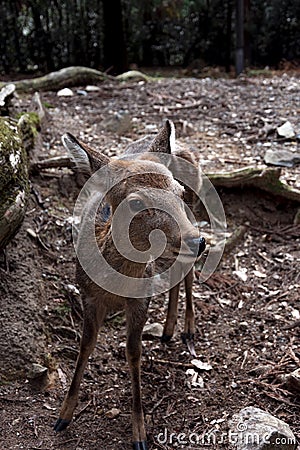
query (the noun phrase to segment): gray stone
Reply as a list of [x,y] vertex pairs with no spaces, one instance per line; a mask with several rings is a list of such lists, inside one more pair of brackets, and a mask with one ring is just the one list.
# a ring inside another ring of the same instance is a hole
[[100,91],[100,87],[99,86],[91,85],[87,85],[85,89],[88,92],[96,92]]
[[277,132],[279,136],[287,139],[291,139],[291,138],[295,137],[295,133],[292,124],[288,121],[287,120],[284,124],[277,128]]
[[48,368],[37,363],[33,363],[28,373],[28,378],[33,379],[40,377],[46,376],[48,373]]
[[237,414],[235,414],[230,422],[230,432],[229,436],[231,444],[234,444],[237,450],[296,450],[297,446],[296,438],[290,428],[285,422],[258,408],[254,407],[246,407]]
[[119,111],[105,118],[101,123],[101,127],[106,131],[115,133],[119,135],[122,135],[127,133],[132,130],[133,123],[132,122],[132,118],[128,113],[123,111]]
[[286,167],[292,167],[298,164],[300,164],[300,153],[298,152],[293,152],[286,150],[276,150],[274,151],[270,149],[266,151],[264,158],[265,163],[271,165]]
[[148,339],[160,338],[162,336],[163,332],[163,326],[159,323],[151,323],[145,325],[143,331],[143,339],[147,340]]
[[72,96],[74,95],[73,91],[69,88],[64,88],[62,89],[57,92],[57,96],[65,97]]

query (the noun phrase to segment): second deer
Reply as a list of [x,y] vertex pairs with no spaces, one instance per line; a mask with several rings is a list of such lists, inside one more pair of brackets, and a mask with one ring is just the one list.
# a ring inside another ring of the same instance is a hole
[[[114,286],[114,279],[111,279],[111,289],[103,285],[101,278],[109,278],[109,273],[99,273],[100,282],[91,279],[89,272],[79,259],[77,266],[77,279],[82,295],[84,318],[80,349],[72,382],[64,400],[59,417],[55,425],[55,430],[60,431],[66,428],[72,419],[78,400],[79,388],[88,359],[96,344],[98,332],[108,312],[124,306],[126,317],[126,354],[131,376],[132,390],[132,412],[133,446],[134,450],[147,450],[146,435],[142,405],[141,384],[141,339],[151,295],[151,290],[145,291],[143,298],[135,287],[139,280],[151,280],[162,271],[162,267],[169,266],[176,260],[195,261],[205,249],[205,239],[199,235],[199,230],[191,223],[184,206],[183,199],[184,189],[175,179],[172,173],[161,161],[157,153],[170,153],[172,148],[173,126],[167,121],[165,127],[148,147],[143,152],[137,151],[134,158],[122,159],[110,159],[68,134],[64,135],[63,142],[79,166],[88,173],[100,173],[103,168],[108,169],[103,172],[107,178],[117,180],[109,189],[103,199],[94,229],[94,235],[98,251],[111,269],[119,273],[122,279],[129,280],[121,286]],[[114,218],[120,210],[131,218],[128,230],[131,248],[143,253],[144,259],[138,260],[120,250],[124,240],[122,224],[116,222]],[[94,270],[98,268],[95,253],[91,251],[89,256],[89,238],[84,233],[85,223],[78,237],[87,255],[87,264]],[[151,234],[158,230],[163,233],[165,238],[161,253],[155,260],[150,250]],[[165,332],[172,334],[174,321],[169,309]],[[191,325],[193,321],[188,318],[187,332],[193,332]],[[88,212],[83,218],[83,222],[89,222],[90,218]],[[100,179],[100,184],[110,181]],[[171,324],[170,330],[167,323]]]

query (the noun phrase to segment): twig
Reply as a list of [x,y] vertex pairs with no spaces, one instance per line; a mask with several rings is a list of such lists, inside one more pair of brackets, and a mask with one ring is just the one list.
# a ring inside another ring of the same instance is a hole
[[117,317],[124,314],[124,310],[121,310],[117,312],[110,315],[106,317],[105,321],[107,321],[105,322],[113,320]]
[[288,349],[288,352],[292,358],[298,365],[300,364],[300,360],[295,354],[292,348],[290,346]]
[[61,443],[61,446],[64,446],[65,444],[69,444],[69,443],[77,441],[76,442],[75,447],[73,448],[77,448],[77,447],[80,442],[82,438],[72,438],[74,439],[70,439],[65,441]]
[[244,353],[244,357],[241,365],[241,369],[243,369],[247,359],[248,355],[248,351],[247,349]]
[[229,254],[242,240],[247,230],[247,227],[243,225],[239,226],[236,229],[226,241],[224,250],[224,254]]
[[297,321],[296,319],[293,323],[285,325],[283,328],[283,330],[289,330],[300,326],[300,320],[298,319]]
[[36,419],[34,416],[33,421],[34,433],[37,438],[38,438],[38,431],[36,423]]
[[154,358],[150,358],[151,362],[155,361],[156,362],[162,364],[167,364],[172,366],[183,367],[189,367],[193,368],[194,366],[190,363],[183,363],[167,360]]
[[93,399],[89,400],[87,404],[77,413],[74,419],[74,421],[78,419],[81,414],[92,404],[93,400],[91,400]]
[[195,108],[201,106],[206,106],[208,105],[201,100],[193,103],[182,105],[180,105],[168,106],[168,110],[177,110],[186,109]]
[[151,416],[152,415],[154,411],[158,408],[163,401],[169,397],[171,396],[163,396],[154,406],[150,412]]
[[290,406],[294,406],[294,407],[297,405],[289,401],[278,395],[272,394],[265,391],[264,390],[265,395],[266,395],[271,398],[286,404]]

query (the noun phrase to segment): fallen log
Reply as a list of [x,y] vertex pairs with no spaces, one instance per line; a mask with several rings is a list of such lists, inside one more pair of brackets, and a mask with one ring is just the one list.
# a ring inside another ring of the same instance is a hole
[[[18,92],[26,92],[44,90],[58,90],[68,86],[75,86],[94,83],[106,80],[115,80],[115,78],[109,75],[94,69],[80,66],[72,66],[45,75],[37,78],[20,80],[14,82],[15,87]],[[8,85],[5,83],[0,83],[0,88]]]
[[257,188],[274,195],[295,201],[300,202],[300,190],[294,188],[284,183],[280,180],[281,170],[280,168],[254,167],[248,167],[228,172],[214,173],[206,174],[215,187],[235,188],[250,187]]
[[[259,167],[248,167],[228,172],[211,173],[205,174],[216,188],[222,187],[229,188],[238,188],[249,187],[258,188],[264,191],[280,197],[286,198],[295,201],[300,202],[300,190],[291,187],[280,181],[281,169],[279,168]],[[68,155],[64,155],[53,158],[45,159],[37,162],[31,165],[31,171],[36,173],[40,170],[46,170],[52,168],[70,168],[76,171],[76,169],[72,161]]]
[[154,78],[143,73],[139,71],[135,70],[130,70],[132,71],[125,72],[116,76],[116,80],[125,82],[134,80],[135,81],[146,81],[146,82],[154,80]]
[[61,155],[63,156],[59,156],[41,160],[34,162],[30,165],[30,172],[34,174],[36,174],[43,170],[51,169],[56,168],[68,168],[75,169],[75,164],[70,158],[68,155]]

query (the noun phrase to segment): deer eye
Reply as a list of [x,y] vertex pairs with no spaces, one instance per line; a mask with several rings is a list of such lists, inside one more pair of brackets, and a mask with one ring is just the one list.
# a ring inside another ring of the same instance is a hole
[[145,209],[145,205],[143,201],[139,199],[131,199],[133,200],[129,200],[129,205],[130,209],[134,212],[138,212],[144,209]]

